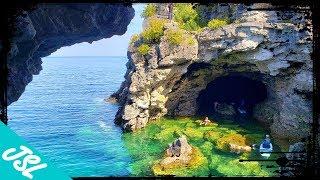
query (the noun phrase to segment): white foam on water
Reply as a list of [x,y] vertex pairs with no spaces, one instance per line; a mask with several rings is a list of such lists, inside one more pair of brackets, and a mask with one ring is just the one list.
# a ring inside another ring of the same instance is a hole
[[111,125],[107,125],[104,121],[100,120],[97,121],[97,122],[100,128],[104,131],[111,131],[112,130],[112,126]]

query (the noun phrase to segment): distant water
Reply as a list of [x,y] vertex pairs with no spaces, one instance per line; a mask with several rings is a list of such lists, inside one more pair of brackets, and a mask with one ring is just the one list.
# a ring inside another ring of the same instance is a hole
[[131,160],[129,155],[121,139],[121,129],[114,124],[114,117],[118,108],[117,105],[107,103],[103,100],[117,90],[124,79],[126,57],[69,57],[67,58],[43,58],[43,69],[39,75],[34,76],[33,81],[27,86],[25,91],[18,101],[9,106],[8,112],[9,118],[9,127],[22,137],[45,156],[61,170],[72,176],[124,176],[130,174],[129,164]]

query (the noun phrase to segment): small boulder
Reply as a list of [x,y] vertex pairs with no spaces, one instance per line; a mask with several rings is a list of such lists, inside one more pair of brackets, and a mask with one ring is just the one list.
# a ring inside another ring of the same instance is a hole
[[168,166],[168,165],[173,163],[186,164],[190,161],[191,157],[190,156],[192,152],[192,147],[188,144],[187,139],[185,135],[182,135],[181,137],[176,140],[171,144],[169,144],[169,146],[167,150],[166,149],[166,153],[165,157],[160,163],[161,166]]
[[190,145],[188,143],[185,135],[182,135],[181,137],[176,140],[171,144],[169,144],[169,148],[166,151],[166,155],[169,157],[176,157],[185,156],[190,154],[192,149]]
[[238,154],[245,152],[251,152],[252,148],[249,146],[243,146],[235,144],[229,143],[230,152],[234,152]]
[[112,104],[116,104],[118,102],[117,99],[117,98],[110,96],[109,98],[105,98],[104,101]]

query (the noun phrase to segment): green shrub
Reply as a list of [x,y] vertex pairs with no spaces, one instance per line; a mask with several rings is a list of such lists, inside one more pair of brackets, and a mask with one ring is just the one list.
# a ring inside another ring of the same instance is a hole
[[186,41],[187,45],[195,45],[196,44],[196,40],[193,38],[191,37],[193,36],[188,36],[185,41]]
[[159,43],[162,36],[163,36],[164,32],[164,26],[166,22],[166,20],[157,18],[150,18],[149,23],[148,21],[148,26],[141,34],[143,38],[143,40],[147,43]]
[[139,35],[138,34],[134,34],[134,36],[133,34],[130,40],[130,43],[134,43],[135,42],[139,39]]
[[141,15],[141,17],[146,18],[150,17],[156,14],[156,6],[153,4],[148,4],[143,11]]
[[146,44],[142,44],[137,48],[138,52],[142,55],[144,55],[148,54],[149,50],[150,50],[150,46]]
[[196,41],[192,36],[183,32],[183,30],[179,29],[170,29],[166,32],[166,36],[170,44],[175,45],[179,45],[183,44],[190,45],[195,45]]
[[195,31],[199,29],[200,27],[199,23],[199,19],[198,12],[194,9],[193,9],[191,4],[189,3],[178,3],[177,5],[176,3],[173,9],[174,15],[174,20],[179,23],[180,28],[190,31]]
[[212,29],[216,29],[223,26],[228,24],[230,22],[226,19],[213,19],[208,22],[208,27]]
[[171,29],[167,31],[166,34],[168,40],[170,44],[176,45],[180,45],[182,43],[183,39],[183,32],[181,30],[175,29]]

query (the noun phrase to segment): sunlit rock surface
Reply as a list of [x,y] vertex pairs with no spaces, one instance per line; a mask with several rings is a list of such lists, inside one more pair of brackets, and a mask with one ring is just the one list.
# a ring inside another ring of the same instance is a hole
[[[293,12],[261,11],[247,11],[244,5],[229,5],[228,10],[223,10],[219,6],[211,11],[205,8],[203,13],[207,13],[209,18],[229,16],[233,23],[214,30],[206,28],[201,32],[190,33],[197,42],[192,46],[181,45],[175,46],[169,45],[165,36],[161,37],[161,42],[152,46],[148,54],[143,56],[138,53],[137,48],[141,42],[139,41],[129,44],[127,70],[125,80],[119,90],[113,95],[122,106],[117,113],[117,121],[124,129],[133,130],[144,127],[148,121],[165,115],[184,116],[191,116],[196,115],[198,106],[197,101],[200,91],[204,90],[209,83],[218,77],[233,74],[241,75],[263,82],[266,86],[268,93],[267,99],[255,107],[253,116],[269,125],[273,135],[284,138],[299,138],[307,135],[312,117],[311,101],[312,87],[312,63],[310,55],[312,51],[312,43],[311,22],[305,18],[304,14]],[[171,28],[176,28],[174,23],[167,23],[165,33]],[[225,13],[221,15],[220,11]]]

